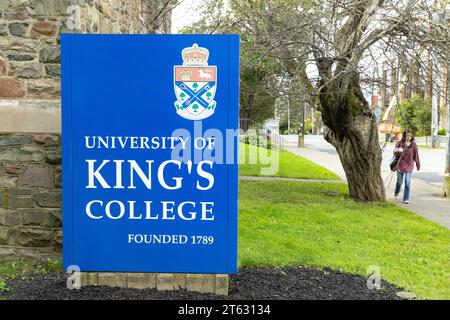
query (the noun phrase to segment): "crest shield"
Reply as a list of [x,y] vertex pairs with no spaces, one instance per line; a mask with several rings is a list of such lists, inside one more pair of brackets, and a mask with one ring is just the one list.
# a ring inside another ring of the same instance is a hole
[[217,70],[216,66],[208,66],[207,60],[210,52],[205,48],[201,48],[195,43],[192,47],[185,48],[182,52],[183,60],[183,65],[178,66],[174,66],[174,90],[177,99],[174,104],[177,112],[181,117],[192,120],[201,120],[210,116],[214,113],[216,106],[216,102],[214,98],[217,86]]

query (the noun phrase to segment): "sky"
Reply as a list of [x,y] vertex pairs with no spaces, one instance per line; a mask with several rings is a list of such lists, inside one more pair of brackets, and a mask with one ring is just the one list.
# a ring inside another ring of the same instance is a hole
[[178,6],[173,9],[172,14],[172,27],[171,33],[178,33],[179,30],[188,25],[196,21],[199,17],[195,9],[203,0],[183,0]]

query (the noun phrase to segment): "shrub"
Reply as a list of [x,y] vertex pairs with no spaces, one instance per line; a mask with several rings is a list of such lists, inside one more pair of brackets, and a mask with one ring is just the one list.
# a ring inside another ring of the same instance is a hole
[[247,144],[262,147],[268,149],[275,150],[279,150],[279,149],[278,145],[274,144],[269,140],[266,137],[257,135],[246,135],[240,137],[240,141],[245,144]]
[[445,136],[446,134],[446,129],[444,128],[438,130],[438,135]]

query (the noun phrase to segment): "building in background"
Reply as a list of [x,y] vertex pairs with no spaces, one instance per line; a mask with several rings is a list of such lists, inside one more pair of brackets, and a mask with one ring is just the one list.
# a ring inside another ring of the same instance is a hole
[[448,102],[447,93],[448,77],[446,61],[438,61],[428,54],[423,52],[424,58],[422,66],[418,61],[412,61],[407,65],[399,65],[397,61],[389,63],[383,63],[381,73],[381,79],[379,79],[378,92],[374,90],[371,98],[373,109],[380,123],[380,127],[387,128],[389,125],[397,127],[395,116],[398,104],[405,100],[418,96],[428,101],[430,109],[434,109],[435,114],[433,118],[436,133],[440,129],[445,129],[447,125]]

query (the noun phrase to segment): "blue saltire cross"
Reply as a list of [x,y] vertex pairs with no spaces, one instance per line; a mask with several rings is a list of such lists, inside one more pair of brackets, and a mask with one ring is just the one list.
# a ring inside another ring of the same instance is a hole
[[182,90],[186,91],[191,97],[182,104],[183,109],[187,108],[190,104],[192,104],[194,100],[196,101],[205,108],[209,105],[209,102],[208,102],[201,98],[202,95],[210,89],[216,83],[214,82],[209,82],[207,83],[201,88],[196,92],[192,90],[183,82],[175,82],[176,85]]

